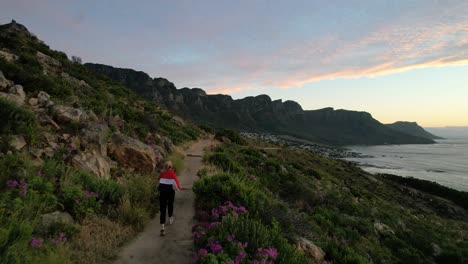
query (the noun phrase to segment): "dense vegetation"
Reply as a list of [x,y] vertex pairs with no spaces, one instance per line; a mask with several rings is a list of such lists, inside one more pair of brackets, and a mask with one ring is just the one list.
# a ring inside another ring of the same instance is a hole
[[[239,225],[247,219],[265,227],[273,232],[279,227],[282,235],[292,243],[299,237],[305,237],[321,247],[326,253],[325,260],[335,263],[428,263],[434,261],[438,263],[465,263],[468,259],[468,228],[466,211],[451,212],[447,209],[454,205],[450,202],[436,203],[433,196],[417,191],[417,195],[409,193],[407,188],[390,180],[370,175],[350,163],[323,157],[301,150],[289,148],[282,148],[278,150],[263,150],[261,142],[251,142],[244,145],[229,143],[222,144],[206,157],[207,162],[215,166],[203,169],[200,173],[201,179],[195,186],[198,208],[201,220],[206,213],[227,201],[244,206],[249,212],[247,217],[225,220],[234,221]],[[244,235],[242,242],[256,241],[262,247],[283,247],[266,238],[257,238],[255,234]],[[220,241],[228,234],[227,229],[237,237],[238,230],[224,226],[231,226],[223,220],[219,231],[208,231]],[[254,256],[256,248],[252,247],[249,256]]]
[[[54,146],[52,156],[41,155],[42,151],[50,145],[49,138],[76,137],[79,141],[83,129],[94,126],[109,126],[110,136],[117,132],[137,139],[155,148],[164,150],[163,141],[181,144],[197,138],[202,131],[194,126],[177,122],[169,111],[159,106],[141,99],[126,88],[116,82],[88,71],[84,66],[71,62],[64,53],[51,50],[19,24],[0,25],[0,50],[17,56],[16,60],[8,61],[0,56],[0,70],[8,80],[23,86],[26,96],[26,102],[22,107],[0,98],[0,140],[0,263],[104,263],[115,257],[116,249],[140,230],[157,211],[157,190],[155,173],[145,173],[133,171],[117,164],[108,179],[98,177],[93,174],[78,170],[72,163],[72,158],[81,152],[83,147],[74,148],[63,141],[53,141]],[[55,103],[79,109],[96,116],[93,121],[61,123],[58,129],[39,121],[46,115],[53,116],[50,108],[40,112],[28,104],[28,99],[36,97],[39,91],[47,92]],[[56,68],[48,69],[38,62],[38,51],[59,62]],[[19,151],[9,143],[12,136],[23,136],[27,144]],[[183,168],[183,161],[177,153],[167,153],[177,161],[177,168]],[[34,150],[39,150],[39,158],[33,156]]]

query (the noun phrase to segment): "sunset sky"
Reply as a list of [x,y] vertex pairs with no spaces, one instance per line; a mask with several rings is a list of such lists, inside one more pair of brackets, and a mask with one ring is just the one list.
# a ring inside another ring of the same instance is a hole
[[77,55],[87,62],[94,62],[145,71],[152,77],[166,77],[178,87],[200,87],[211,93],[227,93],[236,98],[267,93],[273,99],[296,100],[306,109],[330,107],[370,112],[375,118],[384,123],[400,120],[415,121],[424,126],[468,126],[468,1],[402,0],[291,1],[269,0],[116,1],[61,0],[51,1],[0,0],[0,23],[4,24],[14,19],[25,26],[54,49],[65,51],[69,56]]

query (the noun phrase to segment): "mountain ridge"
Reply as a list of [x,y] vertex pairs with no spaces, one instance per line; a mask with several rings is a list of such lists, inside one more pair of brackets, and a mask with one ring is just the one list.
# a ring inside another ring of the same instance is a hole
[[177,89],[173,83],[164,78],[152,78],[144,72],[131,69],[123,69],[101,64],[87,63],[84,65],[92,71],[103,74],[112,79],[120,82],[144,98],[156,101],[164,105],[183,117],[191,119],[200,124],[218,128],[227,128],[255,132],[263,132],[279,134],[286,134],[322,143],[333,145],[348,145],[409,144],[424,144],[435,143],[432,139],[412,135],[389,128],[373,118],[371,114],[365,112],[328,108],[313,110],[305,110],[295,101],[272,100],[268,95],[251,96],[240,99],[234,99],[230,96],[221,94],[210,95],[199,88],[187,88]]

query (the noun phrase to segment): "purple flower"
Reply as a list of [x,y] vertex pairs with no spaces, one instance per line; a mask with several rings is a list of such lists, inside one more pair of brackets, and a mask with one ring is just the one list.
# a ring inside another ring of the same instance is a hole
[[210,223],[209,228],[211,228],[216,227],[221,225],[221,222],[217,221],[218,222],[214,222]]
[[277,258],[278,254],[278,252],[276,248],[270,247],[272,248],[259,248],[258,251],[257,255],[264,258],[270,258],[274,260]]
[[202,256],[209,254],[208,253],[208,251],[204,248],[203,248],[199,250],[199,254]]
[[213,217],[219,218],[220,214],[219,210],[214,208],[215,209],[212,209],[211,213]]
[[37,171],[36,176],[40,177],[41,175],[42,177],[42,172],[41,171]]
[[68,153],[70,153],[74,151],[74,148],[70,146],[70,147],[67,148]]
[[61,232],[58,238],[53,239],[52,242],[55,244],[65,243],[67,240],[67,239],[64,233],[62,232]]
[[235,239],[235,237],[232,233],[231,235],[228,235],[227,238],[228,241],[231,242]]
[[42,240],[44,239],[33,237],[32,238],[30,244],[31,247],[35,248],[40,247],[42,246],[44,241]]
[[218,240],[216,243],[212,243],[210,246],[211,251],[214,253],[223,252],[223,248],[222,247],[219,243]]
[[14,187],[18,186],[19,182],[18,184],[18,181],[14,180],[8,180],[6,183],[7,186],[10,187]]
[[247,209],[245,207],[241,206],[238,208],[240,212],[245,213],[247,213]]

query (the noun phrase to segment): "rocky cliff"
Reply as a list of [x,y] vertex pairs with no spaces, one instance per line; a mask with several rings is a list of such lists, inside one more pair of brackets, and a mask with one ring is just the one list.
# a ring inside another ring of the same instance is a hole
[[335,110],[331,108],[316,110],[305,110],[296,102],[292,101],[272,100],[268,95],[262,95],[235,100],[227,95],[207,95],[202,89],[196,88],[191,89],[187,88],[177,89],[174,84],[163,78],[157,78],[153,79],[145,73],[129,69],[122,69],[100,64],[85,64],[87,68],[97,73],[104,74],[112,79],[120,82],[144,98],[163,104],[183,117],[189,118],[201,124],[219,128],[228,128],[254,132],[265,132],[277,134],[285,134],[303,138],[323,143],[343,145],[352,144],[405,144],[414,143],[418,144],[433,143],[432,139],[402,132],[383,125],[372,117],[369,113],[343,110]]

